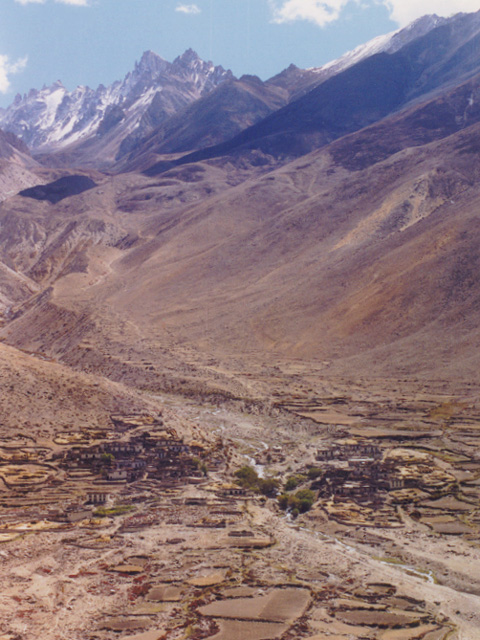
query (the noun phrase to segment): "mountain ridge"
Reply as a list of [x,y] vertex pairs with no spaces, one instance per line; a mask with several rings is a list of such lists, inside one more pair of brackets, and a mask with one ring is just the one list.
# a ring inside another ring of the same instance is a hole
[[[96,90],[81,86],[69,93],[60,81],[40,90],[33,89],[23,97],[18,95],[11,106],[0,115],[0,126],[20,137],[37,155],[55,152],[95,137],[100,129],[100,134],[108,132],[112,125],[118,128],[121,139],[131,135],[135,128],[137,135],[145,135],[147,130],[209,91],[222,82],[233,77],[230,71],[201,60],[195,52],[188,50],[170,63],[151,51],[146,51],[130,73],[126,75],[123,81],[117,81],[107,87],[100,85]],[[112,118],[111,108],[117,109],[116,118]]]
[[[460,14],[428,31],[425,35],[415,38],[393,53],[380,52],[366,58],[328,78],[310,91],[268,116],[264,120],[241,132],[235,137],[216,146],[196,151],[172,162],[175,166],[254,150],[282,158],[287,161],[376,122],[411,103],[425,99],[474,75],[479,66],[476,52],[480,43],[480,12],[468,15]],[[149,168],[150,176],[167,170],[169,165],[161,162]]]
[[[0,126],[21,137],[40,161],[46,164],[89,166],[96,168],[107,168],[134,151],[138,145],[144,144],[151,133],[159,137],[161,128],[175,129],[175,122],[167,123],[171,117],[178,119],[195,102],[206,97],[224,83],[238,81],[231,72],[203,60],[190,48],[170,63],[151,51],[146,51],[125,78],[108,86],[101,85],[95,90],[81,85],[70,92],[58,81],[40,90],[33,89],[23,96],[18,95],[9,107],[0,111]],[[258,95],[258,112],[246,118],[244,113],[232,114],[230,126],[226,126],[222,135],[213,136],[210,143],[223,142],[268,115],[264,105],[269,103],[274,92],[285,94],[284,103],[291,101],[368,56],[374,51],[390,50],[433,28],[440,20],[435,16],[427,16],[406,28],[376,39],[319,68],[301,70],[293,65],[276,76],[264,82],[260,80],[264,96]],[[199,138],[197,147],[182,147],[183,151],[209,146]],[[274,111],[284,105],[278,99],[270,110]],[[190,128],[195,127],[195,118],[191,117]],[[195,144],[195,135],[190,135],[191,144]],[[212,121],[216,117],[212,109]],[[232,104],[227,108],[232,112]],[[216,112],[221,117],[221,109]]]

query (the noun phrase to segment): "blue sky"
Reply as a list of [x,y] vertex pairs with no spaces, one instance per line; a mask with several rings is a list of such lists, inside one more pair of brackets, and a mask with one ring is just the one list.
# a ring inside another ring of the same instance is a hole
[[151,49],[169,61],[191,46],[203,58],[232,69],[235,74],[252,73],[265,79],[279,72],[292,62],[301,67],[319,66],[377,35],[391,31],[426,13],[450,15],[459,11],[475,11],[480,9],[480,0],[326,0],[0,0],[0,106],[7,106],[18,92],[22,93],[60,79],[70,90],[81,83],[93,87],[123,78],[145,50]]

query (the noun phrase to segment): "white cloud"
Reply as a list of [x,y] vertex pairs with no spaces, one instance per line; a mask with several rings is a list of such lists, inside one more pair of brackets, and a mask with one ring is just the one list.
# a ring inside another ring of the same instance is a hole
[[273,14],[273,21],[277,23],[286,23],[301,20],[311,21],[321,27],[339,19],[344,8],[350,3],[354,3],[366,9],[373,4],[384,5],[388,10],[391,18],[401,27],[426,14],[435,14],[447,17],[459,12],[474,12],[480,10],[480,0],[421,0],[366,0],[268,0]]
[[199,14],[201,13],[201,9],[195,4],[181,4],[176,7],[175,11],[180,12],[185,14],[194,15]]
[[419,3],[418,0],[382,0],[381,4],[384,4],[389,10],[391,18],[401,26],[403,26],[424,15],[431,14],[447,17],[460,12],[477,12],[480,8],[480,4],[479,0],[423,0]]
[[77,6],[89,6],[89,0],[54,0],[58,3]]
[[9,76],[13,74],[17,73],[23,70],[27,63],[27,57],[20,59],[14,63],[10,62],[10,60],[8,56],[0,54],[0,93],[7,93],[10,88],[10,81]]
[[317,24],[322,27],[331,22],[337,20],[340,16],[342,9],[348,4],[348,0],[280,0],[269,0],[273,13],[273,21],[277,23],[286,23],[298,20],[306,20]]
[[[89,0],[55,0],[55,2],[68,5],[77,6],[89,6]],[[45,4],[46,0],[14,0],[18,3],[22,5],[33,4]]]

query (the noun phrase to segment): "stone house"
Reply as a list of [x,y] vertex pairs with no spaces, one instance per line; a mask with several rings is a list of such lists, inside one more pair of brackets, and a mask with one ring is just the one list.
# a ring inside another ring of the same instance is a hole
[[87,503],[95,505],[99,505],[104,504],[108,501],[109,497],[108,493],[100,491],[89,491],[87,494]]

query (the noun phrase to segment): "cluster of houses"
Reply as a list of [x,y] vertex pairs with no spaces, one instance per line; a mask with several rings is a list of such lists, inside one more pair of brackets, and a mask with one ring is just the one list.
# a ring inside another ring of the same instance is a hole
[[146,477],[161,480],[169,480],[175,482],[187,477],[198,477],[203,474],[199,466],[197,456],[201,456],[204,452],[203,446],[198,443],[187,444],[172,430],[164,430],[155,433],[145,432],[129,439],[110,441],[89,447],[75,447],[66,452],[62,465],[69,469],[87,469],[92,473],[109,482],[133,482]]
[[405,488],[405,479],[397,473],[394,465],[390,460],[383,461],[383,452],[378,446],[354,441],[348,441],[344,443],[339,443],[331,448],[318,451],[316,459],[323,463],[324,474],[316,481],[315,486],[321,496],[338,500],[349,498],[362,503],[376,502],[381,499],[382,493]]

